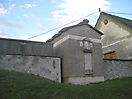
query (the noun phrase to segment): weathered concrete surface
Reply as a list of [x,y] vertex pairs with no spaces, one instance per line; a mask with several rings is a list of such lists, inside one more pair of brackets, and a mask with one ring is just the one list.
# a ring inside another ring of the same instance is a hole
[[[80,82],[82,79],[86,77],[86,80],[87,80],[88,77],[91,77],[91,79],[98,77],[103,77],[104,75],[103,59],[102,52],[102,46],[100,41],[101,39],[101,35],[103,34],[98,33],[92,26],[85,24],[83,25],[74,27],[74,26],[65,31],[58,37],[54,38],[55,39],[51,42],[54,43],[54,50],[56,55],[60,55],[63,58],[62,63],[62,72],[63,82],[66,83],[78,83],[82,84],[85,83],[84,81]],[[85,39],[89,39],[92,44],[92,51],[90,55],[91,59],[89,59],[85,57],[87,53],[84,52],[84,46],[87,45],[82,43],[84,43],[83,40]],[[77,78],[76,81],[74,81],[76,77],[80,77],[81,78]],[[88,84],[90,82],[88,81],[85,82]],[[88,64],[91,63],[90,65]],[[68,78],[69,80],[66,79]],[[101,81],[103,80],[98,80]]]
[[[132,21],[130,20],[129,20],[115,16],[107,14],[102,12],[97,24],[95,28],[102,32],[104,35],[101,37],[102,43],[103,52],[104,54],[115,51],[116,55],[116,58],[119,59],[132,59],[132,42],[131,44],[132,40],[132,26],[131,28]],[[108,22],[106,25],[104,22],[106,19]],[[124,22],[120,21],[123,20],[124,20]]]
[[58,57],[51,57],[35,56],[31,56],[15,55],[0,55],[0,69],[6,70],[10,70],[10,71],[12,70],[20,72],[29,73],[41,76],[42,77],[50,79],[54,81],[61,82],[61,66],[60,68],[61,64],[61,59]]
[[116,58],[119,59],[132,59],[132,42],[131,44],[132,40],[132,36],[131,38],[128,38],[120,40],[116,42],[110,44],[106,46],[103,46],[103,52],[104,54],[107,53],[115,51],[116,55]]
[[121,23],[115,21],[108,18],[106,19],[109,19],[109,23],[106,25],[103,24],[103,22],[101,23],[102,25],[100,29],[100,31],[101,31],[105,34],[102,37],[103,52],[104,54],[107,53],[114,51],[116,52],[116,58],[119,59],[132,59],[132,42],[131,44],[132,40],[132,30],[131,32],[127,30],[125,30],[126,25],[125,27],[125,25],[121,25]]
[[53,44],[49,43],[41,42],[30,41],[22,40],[8,39],[0,38],[0,54],[9,54],[13,55],[11,54],[27,55],[44,55],[48,56],[46,55],[50,56],[54,55],[53,52]]
[[129,35],[130,33],[126,30],[125,30],[117,24],[119,24],[119,22],[115,22],[115,21],[109,19],[109,23],[106,25],[105,26],[103,22],[101,22],[102,26],[101,25],[100,31],[102,31],[105,35],[102,36],[102,42],[103,46],[105,46],[117,41],[120,39],[125,37]]
[[[83,42],[80,40],[70,40],[72,39],[64,41],[62,44],[61,44],[54,48],[56,54],[61,56],[62,57],[63,57],[62,67],[63,65],[62,72],[62,76],[65,77],[70,77],[83,76],[87,76],[89,75],[85,75],[85,53],[83,52],[83,48],[84,47],[80,46],[80,42]],[[93,71],[93,73],[94,71],[93,76],[103,76],[104,74],[103,62],[102,55],[101,44],[99,43],[93,43],[92,61],[92,62]]]
[[98,76],[100,77],[69,77],[64,79],[65,81],[63,82],[68,83],[70,82],[72,84],[77,84],[84,85],[92,83],[96,83],[104,81],[104,77]]
[[117,78],[126,77],[132,77],[132,60],[114,60],[110,59],[112,60],[108,59],[105,59],[103,60],[104,64],[105,78],[105,80]]

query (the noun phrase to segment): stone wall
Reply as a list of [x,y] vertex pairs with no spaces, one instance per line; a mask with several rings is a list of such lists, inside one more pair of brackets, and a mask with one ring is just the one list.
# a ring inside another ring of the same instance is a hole
[[7,70],[12,71],[12,70],[20,72],[33,74],[38,75],[42,77],[47,78],[54,81],[59,82],[61,82],[61,63],[60,65],[61,59],[58,57],[53,57],[37,56],[33,56],[17,55],[0,55],[0,69],[5,70]]
[[132,77],[132,60],[128,60],[118,59],[104,59],[104,68],[105,76],[105,80],[117,78],[126,77]]
[[12,70],[20,72],[29,73],[41,76],[45,78],[46,78],[50,79],[54,81],[61,82],[61,58],[57,56],[54,55],[53,50],[53,44],[51,43],[40,42],[32,41],[23,40],[11,39],[0,38],[0,69],[7,70]]

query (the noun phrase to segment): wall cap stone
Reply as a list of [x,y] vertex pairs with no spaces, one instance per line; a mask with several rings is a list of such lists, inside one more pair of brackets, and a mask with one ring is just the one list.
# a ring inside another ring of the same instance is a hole
[[15,41],[24,42],[29,43],[27,42],[31,43],[29,42],[35,43],[39,43],[46,44],[53,45],[53,43],[47,42],[35,41],[28,40],[16,39],[5,38],[1,38],[0,36],[0,40]]
[[114,61],[132,61],[132,59],[104,59],[102,60]]
[[62,60],[62,57],[58,55],[37,55],[25,54],[26,55],[22,54],[8,54],[4,53],[6,54],[0,53],[0,55],[15,55],[28,56],[35,56],[48,57],[52,57],[61,58]]

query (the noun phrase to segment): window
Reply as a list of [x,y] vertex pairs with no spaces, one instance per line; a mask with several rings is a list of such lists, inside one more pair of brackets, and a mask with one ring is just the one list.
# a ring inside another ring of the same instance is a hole
[[107,58],[116,59],[116,55],[115,51],[112,52],[104,54],[104,58]]

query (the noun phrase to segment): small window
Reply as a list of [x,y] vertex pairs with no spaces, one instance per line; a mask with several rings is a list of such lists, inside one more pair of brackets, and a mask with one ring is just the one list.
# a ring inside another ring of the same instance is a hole
[[116,59],[116,55],[115,51],[112,52],[104,54],[104,58],[107,58]]

